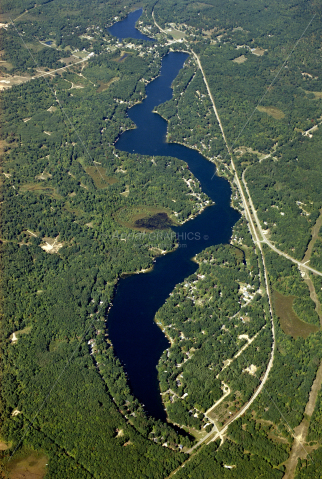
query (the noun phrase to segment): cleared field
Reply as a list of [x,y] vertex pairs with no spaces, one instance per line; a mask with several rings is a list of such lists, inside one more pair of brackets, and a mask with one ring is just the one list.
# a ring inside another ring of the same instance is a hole
[[12,70],[13,68],[13,67],[12,63],[6,61],[2,61],[1,59],[0,63],[0,67],[2,67],[6,69],[8,71]]
[[13,459],[10,462],[7,466],[8,474],[8,479],[41,479],[45,476],[48,462],[48,458],[42,453],[32,452],[30,455],[30,453],[26,456],[21,458]]
[[82,59],[88,56],[89,52],[85,51],[81,51],[77,52],[73,52],[73,55],[80,59]]
[[276,119],[281,119],[285,117],[285,114],[279,109],[273,106],[268,107],[258,106],[257,109],[258,111],[263,112]]
[[26,47],[27,46],[29,50],[36,53],[47,48],[44,44],[45,43],[42,43],[34,41],[35,42],[30,42],[26,43]]
[[20,85],[20,84],[30,80],[32,78],[29,76],[23,76],[16,75],[12,76],[0,77],[0,90],[8,88],[12,88],[11,87],[16,85]]
[[10,340],[14,342],[18,340],[19,336],[25,334],[29,334],[30,332],[32,327],[30,326],[28,326],[21,330],[15,332],[10,336]]
[[300,320],[301,319],[297,316],[292,307],[295,296],[285,296],[276,291],[273,290],[273,302],[276,314],[279,318],[281,327],[285,334],[292,336],[295,340],[298,337],[307,338],[310,334],[318,331],[320,327],[310,324],[306,323]]
[[266,50],[260,48],[256,48],[251,50],[253,54],[257,55],[258,56],[263,56]]
[[4,441],[0,439],[0,451],[4,451],[10,448],[11,446],[12,445],[8,444]]
[[110,177],[106,176],[106,172],[104,167],[99,166],[86,166],[85,169],[86,173],[93,179],[94,183],[97,188],[102,189],[108,187],[108,186],[117,182],[117,179],[115,178]]
[[9,144],[6,140],[0,140],[0,155],[1,155],[6,151],[16,146],[16,144],[14,143]]
[[244,63],[247,59],[248,58],[244,55],[240,55],[242,56],[236,58],[233,60],[232,61],[238,64],[240,64]]
[[306,94],[314,94],[315,98],[317,99],[321,99],[322,97],[322,92],[310,91],[305,91]]
[[76,62],[78,62],[79,59],[74,56],[68,56],[70,57],[66,57],[59,59],[60,62],[66,65],[70,65]]
[[108,89],[111,84],[119,80],[119,77],[115,77],[110,80],[111,81],[105,82],[99,82],[99,87],[96,91],[99,93],[104,91]]
[[51,196],[56,199],[63,199],[63,197],[56,192],[55,188],[41,185],[42,184],[26,184],[21,186],[20,191],[23,192],[29,191],[38,194],[43,194]]
[[149,206],[140,206],[123,208],[115,213],[114,218],[120,225],[140,231],[149,231],[159,229],[167,229],[175,223],[171,217],[171,212],[165,208]]
[[175,40],[179,40],[185,38],[185,33],[173,28],[168,28],[170,29],[166,29],[166,32],[172,36]]
[[[84,211],[78,208],[76,208],[73,206],[71,206],[69,202],[66,202],[64,206],[64,209],[73,214],[76,216],[81,216],[85,215]],[[69,195],[72,197],[76,196],[76,194],[73,194],[73,193]]]

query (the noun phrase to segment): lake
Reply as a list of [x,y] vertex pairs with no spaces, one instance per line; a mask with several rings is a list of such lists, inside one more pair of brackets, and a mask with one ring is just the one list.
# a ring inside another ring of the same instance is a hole
[[[161,399],[156,367],[162,354],[170,345],[164,334],[154,321],[155,315],[175,286],[197,270],[198,265],[191,259],[208,246],[229,242],[232,232],[232,228],[240,216],[238,212],[230,207],[231,188],[227,180],[214,175],[215,166],[195,150],[173,143],[166,143],[167,122],[152,111],[154,107],[172,98],[171,85],[189,55],[181,52],[171,52],[163,58],[160,76],[146,87],[147,99],[129,110],[128,114],[138,128],[123,133],[115,145],[117,149],[133,153],[155,156],[159,155],[176,157],[187,162],[191,171],[199,180],[203,190],[216,204],[207,208],[199,215],[178,228],[173,228],[180,240],[180,247],[171,253],[157,258],[152,271],[128,276],[120,280],[108,319],[108,332],[116,353],[127,372],[132,392],[145,406],[145,410],[157,419],[165,420],[166,416]],[[122,35],[129,37],[119,23]]]
[[142,8],[132,12],[123,20],[115,23],[115,24],[108,28],[109,33],[114,36],[115,36],[119,39],[131,38],[141,40],[154,41],[156,44],[156,40],[147,36],[143,34],[137,29],[135,28],[135,24],[142,14]]

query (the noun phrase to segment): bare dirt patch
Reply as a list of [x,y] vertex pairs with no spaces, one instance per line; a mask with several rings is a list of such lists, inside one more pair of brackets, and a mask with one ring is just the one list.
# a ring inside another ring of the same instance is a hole
[[13,342],[16,342],[18,340],[19,336],[25,334],[29,334],[31,330],[31,326],[28,326],[21,330],[17,331],[13,333],[12,334],[9,339]]
[[248,58],[244,55],[242,55],[238,57],[233,60],[231,60],[235,63],[240,64],[244,63],[247,59]]
[[13,87],[11,86],[19,85],[27,81],[31,80],[31,76],[24,76],[14,75],[16,76],[11,76],[1,77],[0,80],[0,90],[4,90],[5,89]]
[[279,109],[273,106],[268,107],[258,106],[257,109],[258,111],[263,112],[276,119],[281,119],[285,117],[285,114]]
[[107,177],[105,168],[98,166],[86,166],[85,169],[86,173],[93,179],[94,183],[97,188],[102,189],[107,187],[117,182],[117,178]]
[[125,185],[125,189],[126,187],[125,191],[121,192],[120,194],[126,197],[128,197],[130,192],[129,187],[129,185]]
[[251,50],[253,54],[259,56],[263,56],[266,50],[261,48],[256,48]]
[[297,316],[292,307],[295,296],[285,296],[274,290],[273,291],[273,300],[274,306],[276,313],[279,318],[281,327],[285,334],[292,336],[295,340],[298,337],[307,338],[309,334],[317,332],[319,329],[319,327],[311,324],[306,323],[300,320],[301,319]]
[[45,171],[39,175],[35,176],[35,179],[42,180],[46,180],[52,177],[53,176],[49,173]]
[[10,448],[11,446],[12,445],[8,444],[4,441],[0,440],[0,451],[4,451]]
[[244,369],[243,372],[245,372],[249,373],[249,374],[254,376],[255,375],[258,368],[255,365],[251,364],[251,365]]
[[44,237],[43,240],[46,243],[40,246],[44,251],[51,254],[58,253],[59,249],[60,249],[63,247],[63,243],[59,242],[58,241],[58,237],[54,238]]

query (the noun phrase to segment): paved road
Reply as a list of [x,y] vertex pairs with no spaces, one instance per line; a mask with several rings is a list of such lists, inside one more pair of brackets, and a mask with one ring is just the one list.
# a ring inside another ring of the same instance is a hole
[[[250,407],[262,391],[267,380],[270,372],[273,365],[276,342],[275,329],[273,317],[273,309],[269,286],[268,276],[262,246],[265,243],[278,254],[283,256],[300,266],[305,268],[322,277],[322,273],[293,258],[289,255],[281,251],[272,244],[265,236],[262,229],[250,194],[243,174],[243,183],[249,199],[246,199],[242,185],[238,176],[228,143],[225,134],[215,103],[207,80],[198,55],[192,51],[203,77],[220,129],[228,152],[231,159],[231,168],[234,175],[234,180],[237,186],[243,205],[246,219],[248,223],[253,240],[259,249],[263,265],[265,287],[268,299],[272,332],[272,345],[271,356],[265,373],[260,384],[251,398],[241,409],[238,413],[229,419],[224,427],[219,431],[215,423],[213,430],[194,446],[189,452],[191,453],[199,446],[210,438],[214,441],[223,435],[231,424],[244,414]],[[165,33],[156,22],[154,16],[154,11],[152,14],[155,25]],[[249,203],[257,226],[255,226],[248,204]],[[177,471],[176,469],[169,477],[173,476]],[[180,468],[185,466],[183,464]],[[260,233],[261,239],[259,238]]]
[[[198,55],[194,52],[192,52],[197,62],[203,76],[204,81],[219,125],[229,154],[231,159],[231,168],[234,174],[234,179],[240,194],[243,203],[246,219],[248,222],[254,242],[259,248],[263,264],[265,286],[269,304],[270,316],[272,332],[272,343],[271,356],[265,373],[260,384],[251,398],[242,408],[238,413],[231,418],[221,430],[217,432],[211,440],[214,441],[223,435],[226,432],[229,425],[243,415],[253,403],[263,389],[273,365],[275,349],[275,330],[273,318],[273,310],[269,287],[268,277],[265,262],[261,241],[259,239],[256,228],[254,224],[244,192],[235,167],[221,121],[212,95],[203,69]],[[209,438],[214,432],[213,430],[192,448],[191,452]]]
[[286,258],[299,266],[299,267],[304,268],[322,277],[322,272],[319,271],[309,266],[304,262],[297,260],[286,253],[282,251],[275,247],[273,243],[272,243],[266,238],[261,226],[260,222],[258,218],[257,212],[254,206],[245,178],[245,174],[246,170],[243,171],[242,178],[243,184],[247,193],[250,206],[251,206],[252,212],[255,219],[258,230],[262,238],[260,241],[261,243],[265,243],[274,251],[278,254]]

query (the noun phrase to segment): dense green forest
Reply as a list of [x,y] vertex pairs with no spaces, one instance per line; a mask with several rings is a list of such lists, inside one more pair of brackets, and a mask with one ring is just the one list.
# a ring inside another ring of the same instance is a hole
[[[184,0],[109,1],[62,0],[3,0],[0,7],[1,81],[13,83],[1,94],[1,212],[0,223],[1,299],[0,346],[1,350],[0,441],[0,474],[8,475],[11,454],[18,458],[33,450],[48,457],[47,478],[165,478],[183,463],[192,444],[215,428],[223,428],[252,396],[265,372],[272,353],[272,331],[261,256],[255,247],[244,216],[234,227],[231,244],[213,246],[197,255],[198,271],[176,286],[154,319],[172,343],[159,360],[158,371],[160,388],[168,419],[167,424],[149,417],[133,395],[124,370],[107,335],[106,321],[120,275],[150,268],[160,251],[159,236],[140,234],[152,225],[166,230],[196,214],[210,201],[182,160],[166,157],[150,157],[118,151],[114,145],[121,132],[136,127],[126,114],[128,109],[145,98],[145,85],[159,74],[162,57],[172,50],[193,51],[198,54],[218,110],[239,177],[244,175],[263,229],[275,246],[302,261],[322,210],[321,163],[322,82],[320,72],[321,2],[265,1],[253,2],[210,0],[206,3]],[[316,302],[322,303],[322,279],[311,274],[316,301],[297,266],[264,246],[264,253],[273,305],[276,336],[273,367],[265,387],[245,415],[230,424],[224,440],[203,445],[176,475],[180,478],[235,477],[282,478],[292,445],[295,427],[302,421],[311,386],[322,358],[320,321]],[[192,54],[173,83],[173,98],[155,109],[168,121],[167,140],[195,148],[217,165],[217,171],[231,181],[233,189],[232,205],[243,210],[229,167],[230,159],[201,73]],[[144,8],[139,25],[158,40],[153,44],[140,40],[117,41],[105,28],[140,7]],[[296,479],[318,477],[321,467],[321,447],[297,463]],[[319,393],[306,440],[316,447],[321,444],[322,397]],[[322,271],[322,229],[312,243],[310,265]],[[162,247],[167,252],[176,247],[175,235],[165,234]],[[184,34],[184,42],[175,43],[174,27]],[[151,13],[159,25],[170,32],[161,36]],[[192,178],[194,197],[186,183]],[[33,77],[59,69],[46,77]],[[17,75],[22,83],[13,87]]]
[[[155,157],[153,164],[150,158],[116,151],[113,143],[121,132],[134,126],[126,116],[127,109],[145,97],[145,83],[158,74],[161,58],[168,50],[159,45],[151,54],[143,45],[144,58],[133,51],[124,62],[118,62],[122,52],[118,49],[94,58],[84,68],[74,67],[47,80],[39,79],[7,90],[2,97],[1,135],[3,146],[1,200],[4,204],[1,217],[2,316],[1,327],[2,385],[1,438],[20,447],[24,444],[32,448],[45,450],[49,457],[48,477],[163,477],[184,460],[185,455],[175,451],[179,444],[190,444],[189,436],[181,436],[170,426],[148,417],[130,391],[124,371],[104,336],[105,320],[118,278],[125,272],[133,272],[150,267],[160,239],[151,235],[140,236],[140,243],[120,241],[122,235],[130,237],[133,210],[149,215],[156,209],[166,212],[176,222],[185,220],[200,209],[208,197],[202,193],[196,180],[194,188],[200,199],[192,201],[187,183],[193,177],[183,162],[173,158]],[[175,237],[166,235],[162,248],[170,250],[175,246]],[[88,341],[94,336],[99,350],[94,360]],[[167,442],[171,448],[159,447],[156,442]],[[45,247],[56,242],[58,247],[48,251]],[[176,201],[176,216],[172,209]],[[1,453],[5,458],[10,451]],[[15,410],[23,412],[12,415]]]
[[[198,255],[196,259],[200,265],[196,273],[185,280],[184,284],[178,285],[156,316],[156,320],[166,332],[171,341],[171,348],[164,352],[159,364],[160,386],[170,419],[179,424],[185,424],[198,429],[208,421],[202,414],[208,409],[222,396],[222,383],[228,384],[232,390],[239,391],[238,404],[248,401],[259,380],[252,380],[251,375],[244,371],[254,360],[258,370],[258,377],[265,371],[271,348],[269,327],[267,333],[261,330],[267,321],[265,311],[265,300],[258,291],[259,283],[259,273],[256,255],[250,252],[246,266],[243,261],[243,253],[237,248],[230,246],[210,247]],[[233,358],[244,345],[260,331],[260,351],[256,340],[242,355],[235,359]],[[200,380],[204,385],[200,390]],[[225,364],[231,360],[232,364]]]

